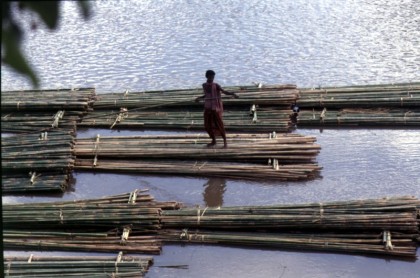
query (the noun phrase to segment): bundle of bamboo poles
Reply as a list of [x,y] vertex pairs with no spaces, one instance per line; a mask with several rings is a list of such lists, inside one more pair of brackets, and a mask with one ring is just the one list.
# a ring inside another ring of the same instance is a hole
[[22,229],[17,230],[11,229],[7,229],[3,230],[3,247],[7,250],[38,250],[61,251],[99,252],[110,252],[121,251],[140,254],[160,254],[162,247],[162,241],[156,234],[157,231],[148,231],[146,234],[143,230],[137,231],[131,225],[120,229],[94,231],[77,228],[63,230],[53,229],[30,229],[32,230]]
[[101,137],[78,139],[75,146],[75,154],[77,158],[110,158],[117,159],[121,158],[160,159],[197,159],[227,161],[236,161],[245,162],[247,161],[266,162],[270,159],[276,159],[281,163],[308,163],[313,162],[320,150],[320,146],[314,143],[317,138],[310,136],[304,136],[297,134],[259,134],[228,134],[227,139],[230,147],[226,149],[218,148],[207,148],[206,144],[210,142],[207,134],[187,134],[185,135],[157,135]]
[[416,254],[416,245],[415,241],[419,234],[418,220],[416,211],[420,204],[420,200],[413,197],[396,197],[391,198],[289,205],[232,207],[210,208],[184,208],[173,211],[164,211],[161,217],[162,229],[159,233],[164,241],[231,244],[231,245],[277,247],[291,249],[388,255],[415,258]]
[[37,112],[33,111],[27,112],[14,112],[2,113],[1,117],[1,131],[11,133],[25,133],[46,131],[65,130],[75,133],[78,120],[79,122],[84,114],[84,112],[78,111],[69,111],[59,110],[57,111],[49,111]]
[[63,191],[67,188],[70,178],[70,174],[75,162],[75,157],[73,154],[73,148],[75,139],[71,132],[59,130],[51,132],[45,132],[6,137],[2,138],[1,146],[2,156],[2,184],[3,192],[42,191],[50,190],[55,191]]
[[13,91],[1,91],[1,108],[2,112],[31,111],[44,110],[72,110],[87,111],[94,101],[95,95],[95,88],[81,88],[79,89],[68,89],[46,90],[35,90]]
[[279,231],[287,229],[296,229],[303,230],[307,229],[330,230],[369,230],[377,231],[388,230],[415,234],[419,232],[417,220],[417,208],[420,202],[417,198],[407,196],[391,198],[333,202],[290,205],[262,206],[226,207],[218,208],[183,208],[178,210],[162,212],[161,222],[163,228],[199,228],[249,230],[261,229]]
[[415,259],[416,255],[416,245],[413,241],[413,234],[404,234],[396,232],[356,233],[322,233],[288,232],[290,233],[244,232],[212,231],[195,229],[190,231],[188,229],[180,230],[170,230],[165,229],[160,232],[162,241],[168,242],[200,243],[242,246],[265,247],[272,249],[277,248],[292,250],[324,251],[329,252],[349,253],[379,255],[396,256],[406,259]]
[[319,172],[322,168],[315,163],[295,164],[286,164],[280,165],[273,160],[272,165],[264,165],[245,163],[219,162],[215,161],[197,161],[167,160],[163,162],[155,162],[148,160],[140,160],[136,159],[130,160],[122,160],[98,159],[93,161],[90,159],[77,159],[75,163],[75,169],[89,171],[107,171],[131,173],[136,173],[166,175],[166,174],[175,175],[200,176],[209,177],[219,177],[236,179],[257,180],[263,181],[266,180],[292,181],[312,179],[318,176]]
[[369,108],[414,107],[420,107],[420,82],[415,83],[388,84],[382,85],[352,86],[336,87],[327,87],[315,89],[300,89],[300,96],[297,102],[298,106],[305,108]]
[[[133,128],[160,129],[175,129],[198,130],[204,130],[203,110],[193,110],[186,108],[177,110],[164,110],[160,109],[141,111],[134,109],[129,110],[125,109],[119,110],[100,110],[92,112],[83,118],[82,122],[78,123],[79,127]],[[255,131],[268,132],[272,131],[281,132],[286,132],[291,128],[290,115],[291,111],[287,109],[264,107],[259,107],[251,105],[245,108],[237,108],[226,110],[223,115],[224,124],[227,130],[242,131]]]
[[120,252],[117,257],[105,256],[35,256],[32,254],[28,256],[5,256],[4,261],[4,271],[5,277],[40,278],[61,277],[63,278],[78,277],[143,277],[147,273],[149,268],[153,263],[153,258],[148,256],[128,256]]
[[58,172],[31,172],[26,176],[21,173],[14,174],[4,173],[2,175],[2,192],[5,193],[28,192],[37,192],[56,191],[63,192],[67,189],[69,182],[69,174],[66,174]]
[[68,132],[58,131],[50,132],[37,133],[6,137],[2,138],[1,146],[2,156],[2,169],[5,171],[14,172],[45,171],[57,170],[66,171],[72,168],[75,158],[73,155],[74,136]]
[[24,228],[30,226],[34,226],[45,229],[58,228],[93,228],[110,229],[123,226],[134,225],[138,231],[155,231],[160,228],[159,218],[162,208],[170,207],[175,208],[179,204],[175,202],[170,202],[161,204],[150,199],[150,195],[135,191],[135,197],[126,194],[91,200],[58,202],[35,203],[23,204],[3,204],[3,223],[4,227],[9,229]]
[[151,195],[144,193],[148,190],[134,190],[133,192],[93,199],[58,202],[54,202],[23,204],[3,204],[3,244],[6,249],[25,249],[87,251],[105,252],[116,251],[128,251],[138,253],[159,254],[161,249],[161,241],[156,235],[160,227],[160,214],[162,210],[171,210],[180,208],[181,204],[173,201],[163,202],[155,201]]
[[[113,109],[122,107],[131,108],[143,108],[147,109],[161,107],[197,106],[202,107],[203,103],[195,103],[195,98],[203,95],[203,88],[189,89],[166,90],[138,92],[129,92],[128,90],[123,93],[100,94],[94,104],[94,109]],[[229,106],[248,106],[254,104],[263,105],[287,106],[296,101],[299,92],[296,88],[296,85],[284,84],[286,85],[257,86],[227,87],[223,88],[228,91],[234,92],[240,97],[237,99],[233,99],[228,96],[222,95],[224,105]]]
[[392,109],[386,108],[378,109],[380,108],[372,109],[343,109],[337,110],[325,108],[321,110],[317,109],[307,110],[301,110],[298,117],[298,125],[301,126],[336,125],[341,126],[365,126],[369,125],[382,126],[420,126],[420,108],[414,109]]

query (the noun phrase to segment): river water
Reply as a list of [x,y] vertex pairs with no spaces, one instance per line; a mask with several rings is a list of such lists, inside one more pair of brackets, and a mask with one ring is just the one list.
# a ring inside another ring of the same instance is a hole
[[[204,72],[210,68],[216,71],[216,81],[222,85],[244,85],[259,81],[268,84],[293,83],[301,87],[408,82],[420,80],[420,7],[417,0],[334,1],[330,0],[238,1],[190,1],[104,1],[92,2],[94,16],[87,21],[82,20],[73,2],[62,2],[63,13],[59,30],[51,32],[42,26],[26,35],[24,50],[41,79],[41,88],[95,87],[98,93],[198,87],[204,81]],[[245,182],[239,180],[165,176],[157,176],[75,172],[73,186],[63,194],[48,196],[2,196],[3,203],[51,201],[89,198],[126,192],[139,188],[149,188],[152,195],[158,200],[175,200],[190,205],[262,205],[280,203],[319,202],[410,195],[420,198],[420,129],[304,129],[298,128],[295,132],[306,135],[315,135],[322,149],[316,161],[323,167],[320,178],[304,182]],[[155,266],[149,270],[148,277],[419,277],[420,263],[382,258],[313,252],[284,251],[250,248],[174,244],[164,246],[162,254],[155,257]],[[2,65],[1,90],[29,89],[32,85],[28,81]],[[78,129],[78,138],[93,136],[167,133],[163,131],[141,131]],[[35,254],[62,254],[59,252],[35,252]],[[185,268],[166,268],[172,265],[185,265]],[[36,20],[25,14],[25,19]],[[6,252],[12,254],[26,252]]]

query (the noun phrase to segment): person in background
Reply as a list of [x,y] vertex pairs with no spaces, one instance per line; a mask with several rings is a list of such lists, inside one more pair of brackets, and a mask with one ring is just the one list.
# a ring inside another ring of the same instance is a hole
[[221,93],[232,96],[236,98],[239,96],[234,93],[226,91],[222,89],[220,85],[214,82],[215,74],[214,70],[207,70],[205,76],[208,80],[202,84],[204,95],[195,99],[196,103],[197,102],[204,98],[204,124],[206,132],[207,132],[212,140],[207,146],[210,147],[216,145],[216,136],[222,136],[224,143],[224,148],[227,148],[226,134],[224,125],[223,120],[223,105],[221,97]]
[[290,114],[290,119],[293,125],[296,126],[297,124],[297,120],[300,110],[296,103],[295,103],[291,105],[292,112],[293,112],[291,116]]

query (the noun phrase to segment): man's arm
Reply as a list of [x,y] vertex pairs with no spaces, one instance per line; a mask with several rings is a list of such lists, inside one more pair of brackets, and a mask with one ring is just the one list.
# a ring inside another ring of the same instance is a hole
[[221,92],[227,95],[231,95],[232,96],[235,98],[239,98],[239,97],[236,93],[232,92],[229,92],[220,87]]

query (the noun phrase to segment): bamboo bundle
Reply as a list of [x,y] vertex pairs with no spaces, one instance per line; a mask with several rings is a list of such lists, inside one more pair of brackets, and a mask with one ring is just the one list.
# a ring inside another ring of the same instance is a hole
[[3,231],[3,248],[10,250],[27,250],[72,251],[99,252],[110,252],[121,251],[141,254],[160,254],[163,242],[157,236],[155,231],[151,231],[147,234],[143,231],[137,232],[129,227],[124,229],[105,231],[106,232],[82,230],[81,232],[79,227],[76,231],[44,230],[9,230],[7,229]]
[[[238,232],[214,231],[199,230],[189,231],[185,229],[183,230],[163,230],[160,232],[161,238],[164,242],[175,242],[204,243],[243,246],[253,246],[294,250],[307,250],[348,253],[396,256],[415,259],[416,255],[416,245],[413,241],[413,235],[394,232],[358,233],[279,233],[254,232],[252,233]],[[389,241],[387,241],[387,236],[389,234]]]
[[9,111],[52,110],[72,110],[87,111],[94,101],[95,95],[95,88],[81,88],[79,89],[69,89],[47,90],[36,90],[14,91],[1,91],[1,108],[2,112]]
[[363,86],[343,87],[330,87],[315,89],[300,89],[300,97],[297,102],[298,106],[306,108],[355,108],[380,107],[384,108],[399,107],[420,107],[420,82],[415,83],[403,84]]
[[297,229],[301,230],[310,229],[324,230],[328,229],[343,230],[364,230],[377,231],[388,230],[415,234],[419,232],[417,220],[416,209],[420,203],[419,199],[412,197],[400,197],[396,198],[390,198],[356,201],[348,201],[291,205],[265,206],[228,207],[218,208],[184,208],[179,210],[162,212],[161,224],[163,228],[190,228],[235,229],[250,230],[261,229],[274,230]]
[[1,128],[2,132],[19,133],[37,132],[46,131],[53,131],[59,129],[69,130],[75,134],[77,122],[81,120],[84,114],[83,112],[77,111],[69,111],[59,110],[61,111],[41,112],[36,112],[32,111],[28,112],[16,112],[2,113],[1,124]]
[[73,155],[74,136],[67,132],[58,131],[60,132],[46,132],[39,134],[29,134],[2,138],[1,146],[2,156],[2,170],[8,172],[25,172],[25,173],[37,171],[59,171],[66,174],[73,166],[75,157]]
[[[104,127],[111,128],[115,127],[120,128],[176,129],[199,130],[204,130],[203,110],[184,110],[180,111],[172,110],[159,111],[155,110],[151,111],[131,111],[120,112],[113,110],[104,111],[93,111],[78,124],[79,127]],[[226,130],[272,132],[270,131],[283,132],[288,131],[292,125],[289,118],[291,111],[273,108],[254,108],[255,112],[248,109],[227,110],[223,115]]]
[[369,125],[382,126],[415,126],[420,127],[420,109],[351,109],[329,110],[331,109],[317,110],[313,109],[312,111],[308,110],[301,110],[298,117],[298,125],[300,126],[337,125],[365,126]]
[[[189,89],[167,90],[155,91],[133,92],[102,94],[98,97],[94,104],[94,109],[113,109],[122,107],[131,108],[144,108],[146,109],[160,107],[181,107],[179,106],[189,107],[193,106],[202,107],[203,103],[195,103],[195,98],[203,95],[203,88]],[[287,85],[275,85],[258,88],[257,86],[225,87],[225,90],[237,93],[240,97],[237,99],[232,99],[231,97],[223,95],[222,98],[225,106],[235,106],[266,105],[287,106],[296,101],[299,92],[296,88],[296,85]]]
[[148,160],[121,160],[99,159],[93,161],[90,159],[77,159],[75,163],[75,169],[79,170],[94,171],[106,171],[134,173],[155,174],[161,175],[163,174],[180,175],[221,177],[237,179],[260,180],[269,180],[290,181],[305,180],[315,178],[319,173],[321,167],[316,164],[311,163],[301,164],[288,164],[280,165],[273,160],[273,165],[264,165],[240,163],[231,163],[210,161],[175,161],[155,162]]
[[150,267],[153,263],[153,258],[146,256],[127,256],[120,252],[117,257],[103,256],[35,256],[32,254],[29,256],[5,256],[4,263],[5,277],[40,278],[60,277],[64,278],[77,277],[90,277],[94,278],[99,277],[144,277]]
[[207,148],[206,145],[209,141],[208,136],[204,134],[191,134],[187,135],[149,136],[134,136],[102,137],[78,139],[75,146],[75,155],[79,158],[122,158],[177,159],[203,159],[233,161],[268,161],[268,159],[276,159],[283,163],[294,163],[313,162],[321,147],[315,144],[315,137],[303,136],[296,134],[276,134],[274,139],[268,134],[264,137],[260,136],[258,137],[253,134],[228,134],[227,141],[229,145],[229,149],[213,148]]
[[41,172],[35,172],[33,175],[32,173],[25,177],[21,174],[12,174],[2,173],[2,193],[28,192],[34,192],[57,191],[64,192],[68,186],[69,182],[69,175],[61,173]]
[[33,203],[23,204],[3,204],[3,224],[5,228],[24,228],[30,226],[35,226],[39,228],[64,227],[72,228],[77,227],[90,227],[111,228],[128,225],[134,225],[136,230],[153,231],[157,230],[160,226],[159,221],[159,217],[162,209],[172,209],[179,208],[180,204],[176,202],[155,202],[152,196],[141,191],[136,190],[130,193],[93,199],[74,201]]

